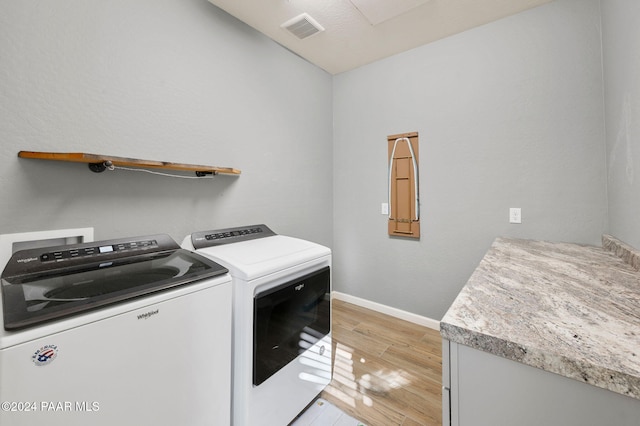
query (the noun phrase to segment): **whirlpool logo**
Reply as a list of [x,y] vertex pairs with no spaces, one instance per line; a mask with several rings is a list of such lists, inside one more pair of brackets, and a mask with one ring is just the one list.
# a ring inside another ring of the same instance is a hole
[[145,320],[149,318],[154,315],[156,315],[159,313],[159,309],[155,309],[157,310],[150,311],[142,314],[140,314],[137,316],[138,320],[144,319]]

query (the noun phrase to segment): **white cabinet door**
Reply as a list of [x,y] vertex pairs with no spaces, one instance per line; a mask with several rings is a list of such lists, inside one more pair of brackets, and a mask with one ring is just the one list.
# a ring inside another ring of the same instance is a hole
[[640,426],[640,400],[629,397],[487,353],[462,345],[450,342],[450,357],[452,425],[459,426],[600,426],[605,425],[628,426]]

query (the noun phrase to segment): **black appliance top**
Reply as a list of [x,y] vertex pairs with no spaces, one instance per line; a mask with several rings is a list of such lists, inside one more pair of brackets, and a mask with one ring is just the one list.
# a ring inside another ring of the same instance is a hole
[[4,326],[5,330],[15,330],[87,311],[227,273],[227,269],[207,258],[180,248],[177,243],[166,234],[109,240],[97,242],[22,250],[14,253],[0,277]]
[[277,235],[277,234],[263,224],[258,225],[254,225],[239,227],[197,232],[191,235],[192,244],[195,249],[200,249],[208,247],[256,239]]

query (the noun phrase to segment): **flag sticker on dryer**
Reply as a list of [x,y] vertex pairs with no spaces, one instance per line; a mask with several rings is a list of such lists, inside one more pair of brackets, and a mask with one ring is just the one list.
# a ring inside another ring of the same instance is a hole
[[37,366],[45,366],[51,363],[57,358],[58,354],[58,349],[57,345],[45,345],[36,351],[32,356],[32,362]]

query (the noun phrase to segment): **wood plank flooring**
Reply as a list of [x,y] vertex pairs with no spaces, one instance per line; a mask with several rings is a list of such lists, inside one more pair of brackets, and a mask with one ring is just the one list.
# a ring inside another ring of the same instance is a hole
[[388,426],[392,425],[413,426],[438,426],[442,424],[441,403],[441,379],[442,375],[441,338],[438,331],[399,319],[339,300],[333,299],[332,304],[333,311],[332,328],[334,367],[332,381],[321,396],[345,412],[370,426]]

